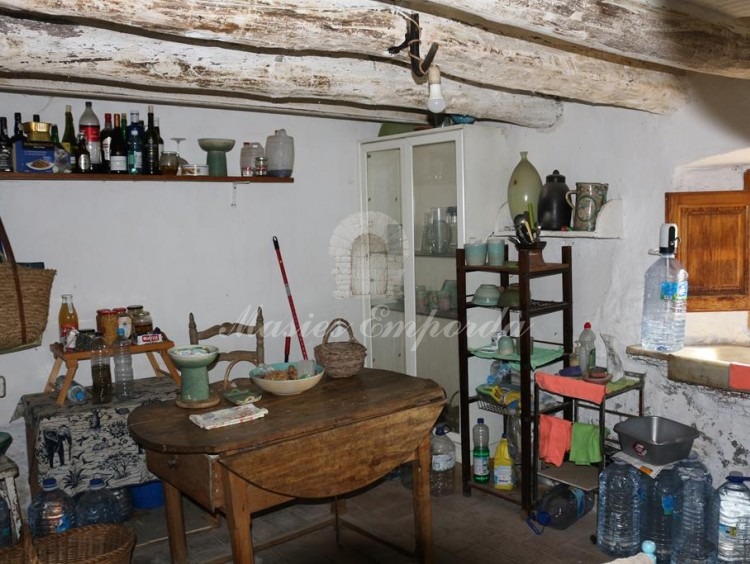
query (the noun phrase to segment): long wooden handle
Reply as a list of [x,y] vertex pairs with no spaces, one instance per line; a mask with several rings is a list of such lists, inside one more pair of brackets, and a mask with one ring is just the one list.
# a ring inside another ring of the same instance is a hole
[[18,270],[14,254],[1,217],[0,218],[0,242],[5,252],[7,259],[10,264],[16,290],[17,302],[21,327],[21,337],[22,343],[27,343],[27,332],[24,307],[23,302],[23,298]]

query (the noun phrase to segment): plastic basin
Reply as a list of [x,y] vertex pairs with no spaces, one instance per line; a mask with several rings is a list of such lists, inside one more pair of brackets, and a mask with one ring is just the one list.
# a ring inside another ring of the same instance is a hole
[[634,417],[616,424],[613,428],[619,435],[621,449],[626,453],[652,465],[665,465],[686,458],[689,454],[694,440],[698,437],[699,433],[696,429],[673,420],[657,416],[646,416],[644,417]]

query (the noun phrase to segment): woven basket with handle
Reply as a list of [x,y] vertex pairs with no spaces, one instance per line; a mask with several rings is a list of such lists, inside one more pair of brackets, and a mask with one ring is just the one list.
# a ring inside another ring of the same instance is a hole
[[28,525],[24,522],[20,541],[17,545],[0,548],[0,562],[7,564],[127,564],[131,562],[132,552],[136,542],[136,536],[131,527],[125,525],[105,524],[91,525],[71,529],[65,532],[32,539]]
[[[355,339],[350,323],[344,319],[338,318],[331,321],[324,335],[322,344],[316,346],[314,350],[316,362],[325,368],[326,373],[333,378],[343,378],[355,375],[362,370],[368,349]],[[331,332],[339,325],[345,328],[350,336],[348,342],[328,343]]]

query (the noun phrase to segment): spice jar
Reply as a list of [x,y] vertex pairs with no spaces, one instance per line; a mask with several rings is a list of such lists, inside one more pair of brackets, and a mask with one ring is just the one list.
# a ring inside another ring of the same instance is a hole
[[268,176],[268,157],[256,157],[255,162],[255,166],[253,170],[253,176]]
[[104,342],[108,345],[112,345],[117,338],[118,320],[118,314],[116,310],[104,310],[101,316],[101,325]]
[[103,333],[102,319],[104,315],[109,313],[112,310],[108,309],[97,309],[96,312],[96,332]]
[[153,332],[153,324],[150,312],[142,309],[142,307],[134,314],[135,316],[132,320],[134,334],[136,338],[141,335],[148,334]]

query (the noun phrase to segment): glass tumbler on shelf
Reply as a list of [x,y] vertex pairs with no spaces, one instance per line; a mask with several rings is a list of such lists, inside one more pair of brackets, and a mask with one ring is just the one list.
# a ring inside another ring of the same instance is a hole
[[451,228],[449,224],[448,208],[444,207],[432,207],[430,214],[430,221],[432,228],[433,239],[432,254],[439,255],[443,255],[448,253],[449,247],[451,240]]

